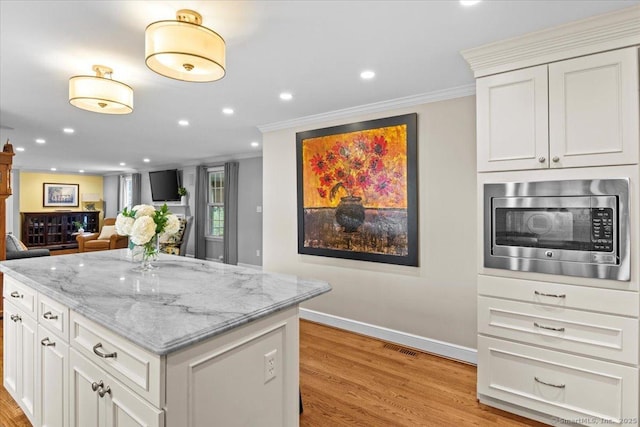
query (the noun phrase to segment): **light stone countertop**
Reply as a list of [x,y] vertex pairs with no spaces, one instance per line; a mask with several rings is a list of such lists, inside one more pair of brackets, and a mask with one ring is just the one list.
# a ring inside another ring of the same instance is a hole
[[327,282],[299,278],[291,275],[279,274],[196,259],[162,254],[156,264],[159,268],[151,272],[137,272],[133,269],[140,264],[128,261],[126,249],[5,261],[0,262],[0,271],[92,320],[136,344],[158,355],[165,355],[332,290]]

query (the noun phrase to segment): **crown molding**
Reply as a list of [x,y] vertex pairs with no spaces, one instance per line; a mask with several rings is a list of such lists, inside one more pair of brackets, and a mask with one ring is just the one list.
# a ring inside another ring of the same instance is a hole
[[584,55],[636,45],[640,45],[640,5],[565,24],[552,28],[462,51],[462,55],[469,64],[476,78],[520,68],[533,66]]
[[313,115],[258,126],[258,129],[263,133],[303,126],[316,124],[332,120],[347,118],[356,115],[373,113],[408,107],[467,96],[475,95],[475,84],[470,84],[442,90],[374,103]]

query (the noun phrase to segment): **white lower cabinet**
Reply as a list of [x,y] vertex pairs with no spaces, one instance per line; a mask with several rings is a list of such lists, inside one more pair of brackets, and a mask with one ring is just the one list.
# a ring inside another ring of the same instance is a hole
[[152,406],[136,395],[118,381],[73,349],[70,349],[70,380],[69,397],[70,427],[132,427],[136,426],[157,427],[164,427],[164,412]]
[[478,393],[556,417],[559,423],[573,422],[585,425],[638,425],[638,369],[621,365],[483,336],[478,336]]
[[68,426],[68,394],[69,374],[68,370],[69,348],[68,344],[44,327],[38,325],[38,370],[36,390],[38,390],[36,405],[40,413],[40,426],[45,427],[63,427]]
[[35,320],[5,299],[4,304],[4,339],[3,344],[4,386],[15,399],[33,425],[38,425],[39,421],[35,410],[36,392],[37,388],[36,379],[37,325]]

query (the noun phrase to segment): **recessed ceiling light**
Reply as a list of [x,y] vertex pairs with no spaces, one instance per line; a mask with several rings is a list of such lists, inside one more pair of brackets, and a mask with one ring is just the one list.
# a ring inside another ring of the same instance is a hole
[[366,70],[362,72],[361,71],[360,77],[363,79],[367,80],[371,79],[375,77],[375,72],[370,70]]
[[251,146],[254,147],[258,147],[259,145],[259,143],[255,141],[253,141],[252,143],[251,141]]
[[43,144],[46,143],[46,140],[41,138],[37,138],[39,139],[35,139],[35,142],[39,144]]
[[460,0],[460,4],[464,6],[471,6],[475,5],[481,1],[482,0]]
[[127,164],[123,162],[120,162],[119,164],[120,166],[124,166]]
[[188,126],[190,121],[182,119],[184,120],[179,120],[178,123],[180,126]]
[[223,108],[222,112],[225,114],[230,115],[234,114],[234,110],[231,108]]
[[70,128],[64,128],[63,131],[64,133],[71,134],[75,132],[74,129]]
[[80,168],[79,173],[83,173],[86,171],[82,169],[81,170]]
[[281,92],[279,96],[281,100],[285,100],[287,101],[292,99],[293,98],[292,94],[287,92],[283,92],[282,94]]
[[57,171],[57,168],[53,167],[49,169],[52,171]]
[[143,162],[147,163],[150,162],[150,159],[148,158],[145,158],[144,157]]
[[16,147],[16,151],[22,152],[26,150],[25,149],[24,147]]

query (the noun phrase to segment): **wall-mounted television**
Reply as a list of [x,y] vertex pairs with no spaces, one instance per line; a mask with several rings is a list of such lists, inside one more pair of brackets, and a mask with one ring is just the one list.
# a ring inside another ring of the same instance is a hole
[[149,175],[152,198],[152,202],[180,201],[181,197],[178,192],[179,184],[178,172],[176,168],[171,170],[153,171],[149,171]]

